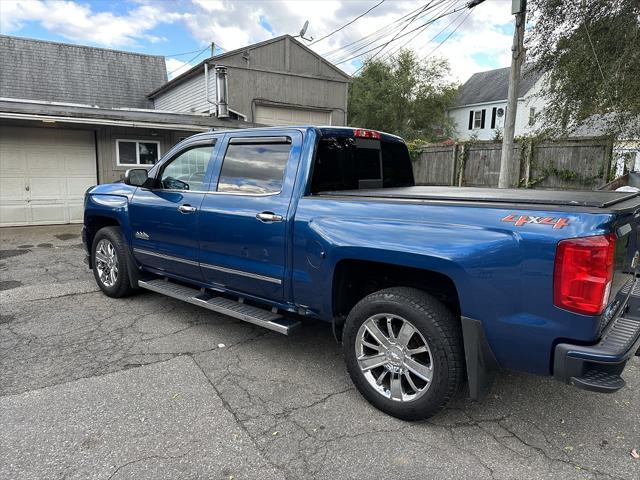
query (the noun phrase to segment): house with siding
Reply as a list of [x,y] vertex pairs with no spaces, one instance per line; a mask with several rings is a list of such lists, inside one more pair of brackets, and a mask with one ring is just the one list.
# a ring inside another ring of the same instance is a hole
[[0,35],[0,226],[80,222],[82,218],[84,192],[91,185],[119,180],[127,169],[138,165],[152,165],[180,139],[208,129],[236,127],[243,122],[219,119],[206,114],[157,111],[147,94],[168,82],[164,57]]
[[[128,168],[151,166],[178,141],[199,131],[251,127],[256,123],[274,125],[309,124],[344,125],[346,121],[347,89],[350,77],[290,36],[283,36],[210,58],[168,82],[165,59],[157,56],[0,35],[0,226],[81,222],[84,191],[91,185],[119,180]],[[221,109],[221,100],[228,109]]]
[[[491,140],[501,136],[504,129],[510,69],[502,68],[484,72],[474,73],[460,88],[454,106],[448,110],[448,115],[454,122],[456,130],[456,138],[463,141],[473,138],[480,140]],[[539,95],[543,85],[543,75],[537,72],[524,68],[518,91],[518,104],[515,127],[515,135],[519,136],[534,132],[540,125],[540,113],[544,107],[544,100]]]
[[[460,87],[454,106],[448,110],[448,115],[454,122],[457,140],[464,141],[473,138],[477,140],[494,140],[501,136],[504,128],[510,70],[508,67],[484,72],[475,73]],[[545,97],[541,95],[545,76],[539,72],[534,71],[524,66],[518,93],[518,106],[515,125],[515,137],[523,136],[534,133],[543,126],[541,114],[546,106]],[[625,125],[617,141],[613,143],[612,155],[616,166],[616,175],[621,175],[629,171],[640,171],[640,139],[638,139],[639,123],[637,119]],[[576,140],[582,140],[608,136],[606,125],[612,121],[612,114],[600,115],[595,114],[567,133],[567,137]]]
[[328,125],[346,125],[348,93],[348,86],[351,80],[350,76],[288,34],[211,57],[151,92],[149,97],[157,109],[188,114],[199,113],[215,114],[218,94],[216,83],[216,71],[222,67],[226,72],[229,111],[231,118],[269,125],[296,125],[305,124]]

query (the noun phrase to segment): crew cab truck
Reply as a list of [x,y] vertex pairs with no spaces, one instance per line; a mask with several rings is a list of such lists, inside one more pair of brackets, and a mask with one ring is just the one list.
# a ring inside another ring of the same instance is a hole
[[409,152],[401,138],[372,130],[310,126],[261,128],[197,134],[176,145],[151,169],[129,169],[122,182],[92,187],[86,192],[83,237],[96,281],[106,296],[122,297],[141,287],[289,335],[307,316],[329,322],[342,345],[347,368],[356,388],[377,408],[402,419],[427,418],[443,407],[468,380],[470,397],[481,398],[488,392],[497,369],[504,368],[551,376],[589,391],[612,392],[623,387],[622,369],[640,345],[640,284],[638,280],[640,197],[637,193],[486,189],[415,186]]

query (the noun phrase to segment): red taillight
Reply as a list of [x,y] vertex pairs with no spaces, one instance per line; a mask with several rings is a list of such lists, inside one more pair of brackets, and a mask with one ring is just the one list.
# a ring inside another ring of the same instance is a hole
[[554,270],[554,304],[558,307],[578,313],[589,315],[599,315],[607,305],[613,274],[613,270],[615,243],[615,234],[604,235],[569,239],[560,241],[557,246]]
[[357,138],[367,138],[376,139],[380,140],[381,136],[380,132],[372,130],[360,129],[355,129],[354,132],[354,136]]

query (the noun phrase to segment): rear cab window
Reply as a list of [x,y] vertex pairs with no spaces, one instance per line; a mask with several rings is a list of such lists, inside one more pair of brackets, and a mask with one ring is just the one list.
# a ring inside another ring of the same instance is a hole
[[350,190],[406,187],[415,185],[410,157],[407,147],[403,142],[392,137],[387,138],[383,135],[379,138],[357,138],[347,129],[344,134],[326,135],[320,138],[314,161],[310,187],[310,194],[333,191]]

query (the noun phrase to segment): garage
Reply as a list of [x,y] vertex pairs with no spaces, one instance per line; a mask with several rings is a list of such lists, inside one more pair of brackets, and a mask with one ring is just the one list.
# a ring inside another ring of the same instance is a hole
[[256,105],[255,110],[255,122],[260,124],[271,125],[331,125],[331,112],[319,110],[302,109],[286,107],[261,105]]
[[11,126],[0,126],[0,226],[12,226],[73,223],[82,221],[84,192],[89,187],[97,183],[95,138],[93,131],[55,128]]

